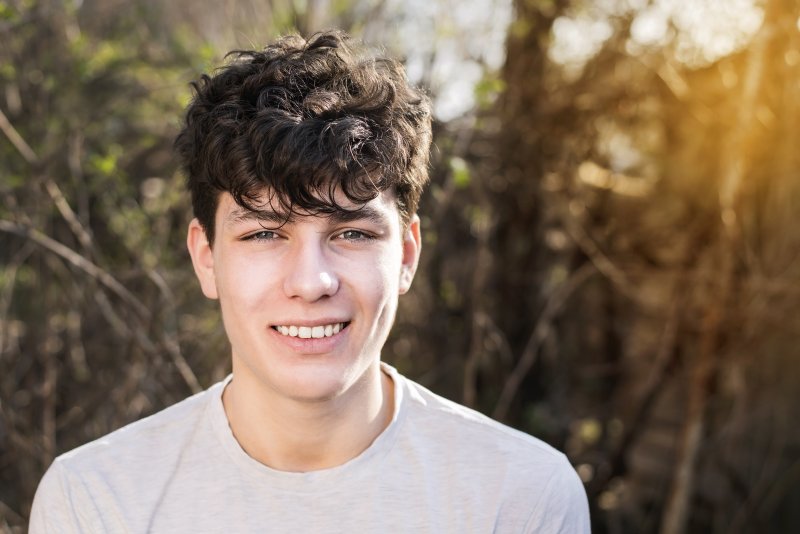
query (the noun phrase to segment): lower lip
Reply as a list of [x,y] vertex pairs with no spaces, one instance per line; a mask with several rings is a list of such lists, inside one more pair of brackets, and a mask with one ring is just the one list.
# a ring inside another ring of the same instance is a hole
[[349,325],[337,333],[329,337],[317,338],[305,338],[286,336],[271,327],[269,329],[270,333],[280,342],[287,346],[293,351],[301,354],[310,355],[322,354],[330,352],[343,340],[351,325]]

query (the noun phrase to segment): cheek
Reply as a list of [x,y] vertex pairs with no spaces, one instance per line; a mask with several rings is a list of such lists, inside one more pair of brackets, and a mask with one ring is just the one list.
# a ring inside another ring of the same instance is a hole
[[396,307],[399,294],[400,266],[399,260],[382,262],[374,266],[371,272],[371,278],[370,282],[365,289],[369,294],[371,299],[375,305],[391,315]]
[[400,255],[393,255],[387,255],[369,265],[363,266],[359,269],[361,272],[359,276],[365,280],[369,279],[371,288],[376,293],[391,295],[396,294],[399,283],[401,267]]
[[259,261],[231,261],[224,263],[217,272],[217,284],[220,300],[223,308],[227,308],[234,313],[247,315],[253,310],[259,307],[259,303],[263,303],[264,296],[270,291],[271,281],[275,279],[274,273],[270,273],[268,268]]

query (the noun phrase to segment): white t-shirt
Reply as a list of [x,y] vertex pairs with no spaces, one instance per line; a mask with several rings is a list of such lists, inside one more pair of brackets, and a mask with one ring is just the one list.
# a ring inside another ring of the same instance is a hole
[[395,411],[391,423],[361,455],[335,468],[303,473],[283,472],[267,467],[247,455],[231,433],[220,396],[230,378],[171,407],[63,455],[56,459],[41,481],[34,500],[30,526],[30,533],[239,533],[264,532],[333,533],[589,533],[588,503],[581,483],[565,456],[537,439],[500,424],[472,410],[443,399],[384,365],[395,384]]

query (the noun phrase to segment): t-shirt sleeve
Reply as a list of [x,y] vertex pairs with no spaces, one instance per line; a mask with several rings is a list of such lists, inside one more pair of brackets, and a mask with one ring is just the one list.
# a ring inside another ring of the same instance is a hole
[[553,474],[547,484],[542,498],[538,502],[530,516],[524,530],[525,534],[589,534],[591,530],[588,502],[585,490],[581,481],[570,464],[565,461]]
[[96,519],[96,510],[94,504],[81,483],[73,477],[57,459],[49,468],[40,482],[33,501],[29,526],[29,534],[66,534],[98,532],[99,525]]

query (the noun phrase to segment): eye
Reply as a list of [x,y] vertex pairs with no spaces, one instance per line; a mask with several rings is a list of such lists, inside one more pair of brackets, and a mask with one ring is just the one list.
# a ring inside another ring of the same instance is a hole
[[262,230],[244,237],[243,240],[264,241],[268,241],[278,239],[279,236],[273,231],[269,230]]
[[339,237],[347,241],[359,241],[375,239],[372,235],[362,231],[358,230],[347,230],[340,233]]

